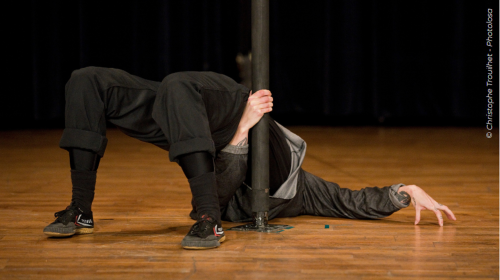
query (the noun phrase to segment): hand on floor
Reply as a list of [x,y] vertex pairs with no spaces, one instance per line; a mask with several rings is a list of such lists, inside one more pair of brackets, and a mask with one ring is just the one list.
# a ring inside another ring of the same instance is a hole
[[436,215],[440,226],[443,226],[443,217],[441,211],[445,213],[448,219],[452,220],[456,220],[456,218],[452,211],[446,206],[441,204],[437,202],[431,197],[423,190],[419,187],[415,185],[407,185],[409,186],[404,186],[399,189],[397,193],[407,192],[411,197],[411,201],[416,211],[415,222],[416,226],[420,221],[420,214],[421,210],[429,210],[433,211]]

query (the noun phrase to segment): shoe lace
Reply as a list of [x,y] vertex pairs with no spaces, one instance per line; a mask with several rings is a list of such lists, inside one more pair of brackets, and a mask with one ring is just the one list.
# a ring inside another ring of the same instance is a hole
[[75,205],[71,204],[65,209],[57,212],[53,215],[57,218],[56,220],[65,224],[66,224],[71,221],[74,217],[75,210],[78,208]]
[[206,215],[203,215],[201,219],[196,222],[191,228],[190,233],[192,235],[197,235],[201,237],[205,237],[206,234],[207,236],[207,233],[211,233],[213,229],[213,226],[214,220]]
[[64,210],[56,212],[54,215],[57,219],[57,217],[62,217],[65,213],[69,211],[68,209],[64,209]]

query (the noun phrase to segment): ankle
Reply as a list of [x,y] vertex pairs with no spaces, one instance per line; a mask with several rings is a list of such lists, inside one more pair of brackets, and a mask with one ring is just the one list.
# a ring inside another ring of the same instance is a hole
[[215,215],[213,214],[208,213],[200,215],[199,215],[197,220],[200,221],[201,221],[205,220],[213,223],[214,222],[218,225],[220,226],[221,224],[221,219]]
[[81,201],[72,199],[70,206],[72,206],[77,209],[81,212],[88,215],[92,213],[91,205],[85,205],[87,204]]
[[91,213],[91,208],[94,197],[96,180],[96,171],[87,171],[71,170],[72,190],[72,202],[76,204],[83,212],[88,214]]
[[198,220],[205,214],[210,215],[215,221],[220,221],[221,217],[220,208],[217,192],[216,180],[214,172],[210,172],[194,178],[188,179],[193,197],[193,203],[196,207],[197,216]]

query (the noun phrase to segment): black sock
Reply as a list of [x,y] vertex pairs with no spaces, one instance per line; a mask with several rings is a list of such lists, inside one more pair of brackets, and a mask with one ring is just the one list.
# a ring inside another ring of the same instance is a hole
[[95,152],[87,150],[73,148],[69,150],[70,160],[70,165],[72,170],[89,171],[96,171],[99,165],[100,158]]
[[197,216],[199,220],[203,215],[207,214],[213,218],[220,223],[221,217],[218,199],[215,172],[209,172],[193,178],[189,179],[189,183],[191,190],[193,198],[194,203],[196,207]]
[[212,155],[207,152],[198,152],[194,153],[183,155],[178,158],[180,166],[181,166],[189,182],[198,218],[199,220],[203,215],[208,214],[219,222],[221,218],[218,198],[213,159]]
[[91,207],[94,197],[96,181],[96,173],[101,158],[95,153],[91,151],[78,149],[69,149],[70,157],[72,188],[72,202],[76,203],[85,213],[91,213]]
[[89,171],[71,170],[72,190],[72,202],[74,202],[80,207],[83,212],[87,213],[91,213],[91,207],[94,197],[95,188],[96,182],[96,175],[97,171]]

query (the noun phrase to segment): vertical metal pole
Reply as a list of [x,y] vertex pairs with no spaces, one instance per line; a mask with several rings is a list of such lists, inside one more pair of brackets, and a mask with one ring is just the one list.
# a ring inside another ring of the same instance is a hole
[[[252,130],[252,168],[251,178],[253,194],[251,201],[252,205],[253,219],[254,226],[261,227],[267,226],[268,221],[269,199],[269,126],[266,114]],[[269,89],[269,0],[252,0],[251,17],[251,22],[252,28],[251,32],[252,40],[252,89],[254,93],[262,89]]]

